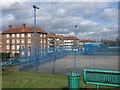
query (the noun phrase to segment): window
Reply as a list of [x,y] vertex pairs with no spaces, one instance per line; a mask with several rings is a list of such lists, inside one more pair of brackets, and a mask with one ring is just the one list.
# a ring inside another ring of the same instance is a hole
[[18,45],[20,43],[20,39],[17,39],[16,42]]
[[28,43],[31,43],[31,39],[28,39]]
[[15,50],[15,45],[12,45],[12,50]]
[[24,43],[24,39],[21,39],[21,43]]
[[15,34],[12,34],[12,37],[15,37]]
[[48,38],[49,41],[52,39]]
[[21,37],[24,37],[25,34],[21,34]]
[[31,46],[28,46],[29,51],[28,52],[28,56],[30,56],[30,50]]
[[42,37],[42,34],[40,34],[40,37]]
[[16,34],[17,37],[20,37],[20,34]]
[[31,37],[31,33],[28,33],[28,37]]
[[40,40],[40,43],[42,43],[42,40]]
[[18,44],[16,48],[18,49],[16,50],[19,50],[20,46]]
[[28,51],[28,56],[30,56],[30,51]]
[[28,46],[28,49],[32,48],[30,47],[32,46]]
[[8,34],[6,34],[6,38],[9,38],[10,35]]
[[58,42],[60,39],[57,39]]
[[6,40],[6,43],[9,43],[9,40]]
[[24,49],[24,46],[20,47],[23,49]]
[[6,47],[8,51],[10,47],[9,46],[8,44]]
[[46,40],[44,40],[44,43],[46,43]]
[[16,40],[12,39],[12,43],[15,43],[15,41]]
[[15,51],[12,51],[13,55],[15,54]]
[[23,50],[21,54],[24,55],[24,51]]
[[44,34],[44,39],[46,36],[46,34]]

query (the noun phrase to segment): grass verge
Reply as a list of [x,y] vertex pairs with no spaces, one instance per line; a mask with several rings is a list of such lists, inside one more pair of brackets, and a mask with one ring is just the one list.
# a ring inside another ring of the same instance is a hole
[[[33,73],[27,72],[11,71],[3,71],[2,74],[2,87],[5,88],[58,88],[62,89],[67,87],[68,85],[68,83],[67,76],[63,75],[57,75],[45,74]],[[80,88],[95,88],[95,85],[92,85],[84,84],[83,79],[81,76],[80,83]],[[108,87],[101,86],[101,88],[105,89],[103,90],[109,90],[107,89],[113,90],[116,88]]]

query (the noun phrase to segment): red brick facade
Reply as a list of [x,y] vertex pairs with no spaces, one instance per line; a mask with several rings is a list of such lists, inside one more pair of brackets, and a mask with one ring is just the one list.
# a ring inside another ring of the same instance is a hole
[[[33,27],[28,27],[24,24],[21,26],[19,26],[15,28],[11,28],[13,27],[10,25],[8,30],[2,33],[2,45],[3,43],[2,50],[4,52],[8,52],[19,53],[19,47],[33,47],[34,45],[34,27],[32,26]],[[43,30],[38,27],[37,26],[36,33],[37,33],[36,38],[36,42],[37,40],[36,45],[39,46],[45,46],[47,45],[46,41],[47,43],[46,34],[47,36],[47,32]]]

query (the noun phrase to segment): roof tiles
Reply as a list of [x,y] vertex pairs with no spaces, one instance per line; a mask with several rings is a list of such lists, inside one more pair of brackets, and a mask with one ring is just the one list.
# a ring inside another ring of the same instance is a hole
[[[11,28],[4,32],[2,33],[5,34],[9,34],[12,33],[10,34],[15,33],[34,33],[34,26],[25,27],[23,26],[19,26],[15,28]],[[46,31],[41,29],[38,27],[36,27],[36,33],[48,33]]]

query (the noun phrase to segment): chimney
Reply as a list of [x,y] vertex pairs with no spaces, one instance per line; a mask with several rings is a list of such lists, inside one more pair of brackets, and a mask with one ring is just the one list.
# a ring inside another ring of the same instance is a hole
[[26,25],[26,24],[22,24],[22,25],[25,29]]
[[12,29],[12,25],[9,25],[9,29]]

